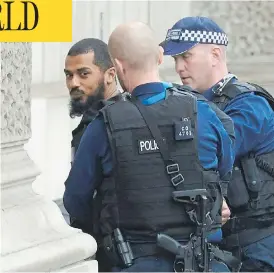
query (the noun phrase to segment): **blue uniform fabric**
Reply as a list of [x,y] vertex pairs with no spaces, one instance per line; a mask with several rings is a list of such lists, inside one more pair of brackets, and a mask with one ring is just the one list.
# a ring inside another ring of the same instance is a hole
[[[86,226],[92,226],[91,202],[92,202],[94,191],[102,181],[104,176],[109,175],[113,168],[110,148],[104,122],[102,116],[98,116],[94,121],[89,124],[82,138],[78,149],[70,172],[65,184],[64,205],[70,216]],[[197,106],[198,116],[197,114],[198,137],[198,153],[201,164],[206,169],[218,169],[222,177],[232,170],[234,159],[234,148],[230,139],[221,122],[213,111],[206,102],[198,101]],[[132,93],[145,104],[153,104],[165,98],[166,89],[162,83],[149,83],[137,87]],[[157,269],[152,270],[157,272]]]
[[[238,96],[229,102],[227,106],[224,110],[225,113],[231,117],[234,123],[236,140],[235,138],[235,156],[236,160],[252,151],[256,155],[267,153],[274,151],[274,113],[271,107],[265,98],[258,96],[253,93],[246,93]],[[272,235],[248,246],[244,247],[243,252],[250,269],[245,271],[250,271],[252,267],[257,271],[265,265],[263,263],[269,263],[274,269],[274,235]],[[214,94],[211,88],[202,94],[209,100],[212,100]],[[259,263],[253,260],[256,259],[263,262],[262,264]]]
[[[230,102],[224,110],[225,113],[231,117],[234,123],[236,140],[235,141],[235,154],[236,160],[252,151],[257,155],[268,153],[274,150],[274,113],[271,107],[265,98],[258,96],[253,93],[246,93],[238,96],[232,100]],[[202,94],[209,100],[212,100],[214,94],[211,89]]]

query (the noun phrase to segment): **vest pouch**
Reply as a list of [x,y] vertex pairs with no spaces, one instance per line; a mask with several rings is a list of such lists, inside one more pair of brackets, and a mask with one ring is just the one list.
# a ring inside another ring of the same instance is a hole
[[109,235],[108,235],[104,237],[102,241],[103,243],[100,249],[101,252],[104,257],[105,261],[103,262],[105,262],[113,267],[114,266],[123,266],[122,261],[117,250],[115,242],[113,236]]
[[229,206],[233,208],[237,208],[247,206],[249,201],[249,194],[243,177],[241,171],[238,167],[234,167],[234,168],[231,181],[229,182],[227,194]]
[[241,162],[242,167],[243,171],[244,177],[249,194],[252,199],[257,199],[261,188],[261,182],[258,171],[258,168],[256,164],[255,158],[244,158]]

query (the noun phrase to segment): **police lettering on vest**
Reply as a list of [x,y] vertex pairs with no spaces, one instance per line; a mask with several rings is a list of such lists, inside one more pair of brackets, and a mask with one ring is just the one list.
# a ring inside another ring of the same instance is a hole
[[[175,125],[175,139],[178,140],[184,140],[191,139],[193,138],[193,134],[191,128],[191,120],[188,118],[182,118],[182,121],[176,122]],[[147,140],[138,140],[139,152],[141,154],[143,154],[153,152],[159,152],[159,148],[155,140],[154,139],[151,139]],[[163,139],[164,141],[166,140],[164,139]]]
[[143,154],[153,152],[157,152],[159,149],[155,140],[153,139],[149,139],[151,140],[138,140],[139,152],[141,154]]

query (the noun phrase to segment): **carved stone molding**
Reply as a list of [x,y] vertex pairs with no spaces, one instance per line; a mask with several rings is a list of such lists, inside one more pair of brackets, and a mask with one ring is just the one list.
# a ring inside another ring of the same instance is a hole
[[252,56],[269,55],[274,54],[274,46],[273,48],[274,40],[274,2],[272,1],[193,1],[191,4],[191,15],[196,16],[204,16],[209,17],[218,23],[228,35],[229,40],[228,51],[228,59],[234,60],[238,58],[243,58]]
[[[7,144],[5,143],[29,139],[31,134],[30,125],[30,97],[31,75],[31,61],[32,63],[31,47],[31,43],[1,43],[1,111],[1,140],[2,144]],[[26,64],[22,67],[22,63]]]

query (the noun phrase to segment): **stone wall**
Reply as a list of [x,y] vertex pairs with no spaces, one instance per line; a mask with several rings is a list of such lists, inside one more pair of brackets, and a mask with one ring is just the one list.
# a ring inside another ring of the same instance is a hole
[[229,39],[228,54],[228,59],[232,61],[238,58],[243,59],[249,57],[270,55],[274,54],[274,1],[193,1],[191,9],[191,14],[194,15],[205,16],[209,17],[218,23],[225,31],[228,35]]
[[[228,35],[229,43],[227,49],[228,66],[230,71],[238,76],[241,80],[254,82],[262,85],[274,94],[274,5],[274,1],[190,1],[189,16],[203,16],[211,18],[219,24]],[[162,69],[161,74],[165,80],[170,80],[178,81],[179,79],[174,72],[174,66],[170,66]]]
[[[17,43],[1,43],[1,103],[1,138],[2,143],[11,142],[24,139],[28,139],[31,135],[30,126],[30,99],[31,101],[30,93],[32,64],[31,53],[31,43],[22,43],[20,47]],[[24,65],[23,69],[21,69],[22,62]]]

